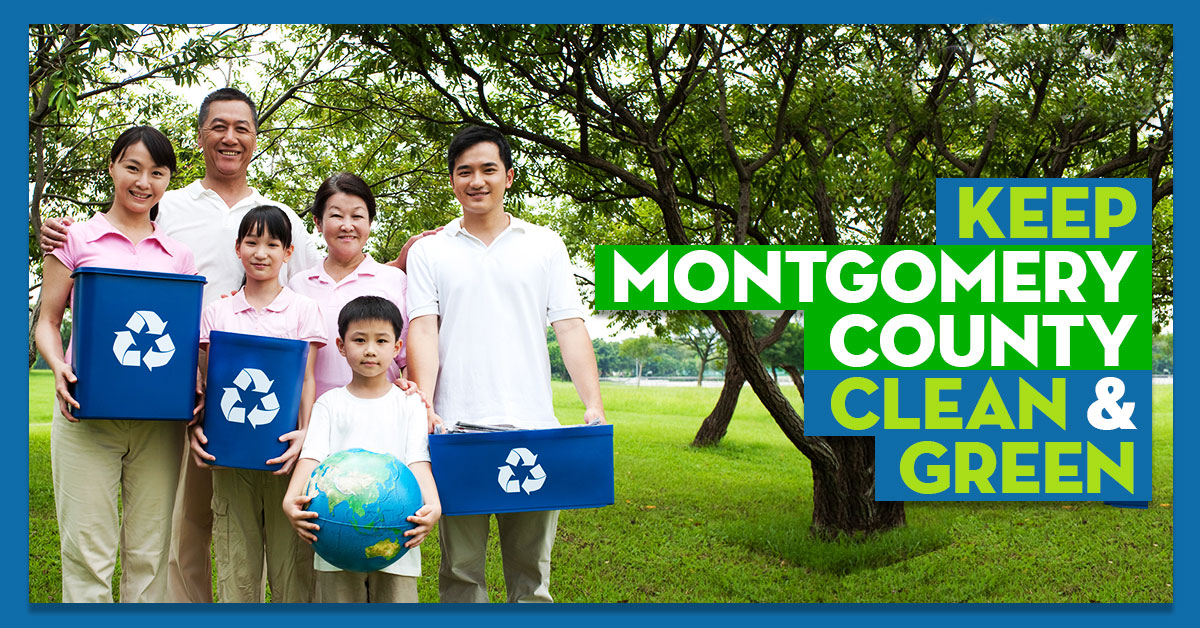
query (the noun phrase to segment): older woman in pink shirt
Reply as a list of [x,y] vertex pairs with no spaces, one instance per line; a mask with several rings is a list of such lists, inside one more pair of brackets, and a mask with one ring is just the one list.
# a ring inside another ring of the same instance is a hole
[[[141,126],[126,130],[112,146],[108,171],[114,184],[112,207],[71,229],[66,244],[47,255],[44,259],[41,315],[35,333],[38,348],[54,373],[56,397],[51,433],[51,462],[62,559],[62,593],[64,602],[112,602],[111,581],[119,550],[122,563],[120,601],[167,602],[166,576],[172,512],[182,453],[178,445],[185,427],[182,421],[114,420],[78,421],[71,413],[80,406],[67,387],[77,379],[71,367],[70,350],[64,356],[59,330],[73,287],[72,270],[86,266],[196,274],[192,253],[181,243],[164,235],[152,220],[177,164],[170,141],[153,127]],[[118,493],[123,500],[124,516],[118,520]]]
[[[296,292],[307,296],[319,303],[325,319],[328,338],[337,338],[337,317],[345,304],[359,296],[380,296],[394,303],[402,312],[404,323],[400,339],[406,340],[408,325],[407,309],[405,303],[407,279],[403,270],[377,262],[363,250],[369,237],[371,224],[376,214],[376,201],[367,184],[359,176],[346,172],[341,172],[328,177],[317,190],[312,210],[315,221],[327,244],[328,254],[323,262],[294,276],[287,286]],[[318,351],[315,373],[317,397],[334,388],[344,386],[350,381],[352,373],[345,359],[339,353],[334,343],[330,342]],[[406,361],[406,350],[403,346],[389,369],[389,376],[393,381],[399,378]]]

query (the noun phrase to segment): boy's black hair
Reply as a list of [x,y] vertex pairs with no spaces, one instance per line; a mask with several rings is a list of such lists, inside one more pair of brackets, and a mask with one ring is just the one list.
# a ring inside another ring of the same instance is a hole
[[348,328],[351,323],[368,320],[379,320],[391,323],[394,329],[395,337],[399,341],[403,327],[403,319],[400,311],[396,305],[387,299],[376,296],[360,296],[348,302],[341,310],[338,317],[338,335],[344,340]]
[[254,125],[254,129],[257,133],[258,127],[257,109],[252,99],[240,90],[230,87],[226,87],[217,89],[210,93],[203,99],[198,113],[197,126],[198,130],[203,129],[207,120],[211,103],[222,101],[238,101],[246,103],[250,108]]
[[[144,145],[155,165],[168,168],[172,175],[177,171],[176,155],[170,140],[159,130],[151,126],[135,126],[126,130],[118,137],[110,151],[110,163],[114,163],[119,160],[128,148],[140,142]],[[150,220],[156,220],[159,207],[156,203],[149,213]]]
[[452,177],[456,161],[461,154],[473,146],[483,142],[490,142],[496,144],[507,171],[512,169],[513,165],[510,145],[504,135],[495,128],[483,126],[467,126],[460,130],[452,139],[448,148],[447,159],[448,167]]
[[285,248],[292,245],[292,229],[290,221],[282,209],[272,205],[260,205],[249,210],[240,223],[237,235],[237,242],[241,242],[247,235],[254,237],[261,237],[265,232],[268,237],[273,237],[279,240]]
[[367,209],[369,221],[374,221],[376,213],[376,201],[368,185],[358,176],[349,172],[339,172],[329,177],[321,184],[316,193],[311,211],[315,220],[322,221],[326,205],[330,197],[339,192],[362,199]]

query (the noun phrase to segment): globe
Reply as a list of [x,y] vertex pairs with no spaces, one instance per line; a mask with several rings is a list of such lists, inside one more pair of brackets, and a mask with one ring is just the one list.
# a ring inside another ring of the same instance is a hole
[[384,569],[406,553],[404,532],[415,527],[407,518],[423,506],[419,485],[411,471],[395,456],[358,449],[351,449],[331,454],[312,472],[305,493],[312,498],[307,509],[318,513],[315,552],[332,565],[348,571],[370,572]]

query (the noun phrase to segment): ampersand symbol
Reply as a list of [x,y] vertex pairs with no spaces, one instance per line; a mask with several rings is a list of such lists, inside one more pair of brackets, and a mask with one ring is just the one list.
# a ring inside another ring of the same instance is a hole
[[[1101,430],[1126,429],[1137,429],[1129,419],[1134,411],[1135,402],[1117,403],[1124,394],[1126,388],[1122,379],[1114,377],[1105,377],[1097,382],[1095,389],[1097,400],[1090,405],[1087,412],[1087,417],[1090,424],[1097,429]],[[1103,412],[1107,412],[1109,418],[1105,418]]]

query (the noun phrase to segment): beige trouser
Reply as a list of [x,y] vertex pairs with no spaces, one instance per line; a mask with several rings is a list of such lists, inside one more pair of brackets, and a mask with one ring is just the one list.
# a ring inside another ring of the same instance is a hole
[[264,558],[272,602],[312,602],[314,589],[313,552],[310,546],[298,537],[281,507],[290,477],[285,475],[274,475],[270,471],[238,469],[213,469],[213,542],[216,558],[218,601],[253,603],[263,600],[263,580]]
[[[167,602],[167,563],[170,534],[170,514],[173,508],[181,453],[178,444],[185,425],[180,421],[121,420],[87,420],[71,423],[62,415],[56,399],[51,428],[51,462],[62,559],[62,596],[64,602],[112,602],[111,583],[119,550],[121,566],[119,593],[121,602]],[[118,494],[122,503],[122,514],[118,517]]]
[[[495,514],[499,533],[503,572],[508,602],[553,602],[549,593],[551,553],[555,536],[559,510]],[[486,550],[490,515],[475,515],[445,516],[439,521],[439,536],[441,547],[441,560],[439,570],[439,593],[441,602],[488,602],[485,571]]]
[[368,573],[348,571],[316,571],[316,601],[323,603],[418,603],[417,577],[398,575],[377,571]]
[[210,547],[212,539],[212,476],[210,468],[199,468],[191,458],[188,438],[185,430],[183,442],[183,453],[174,509],[172,515],[172,526],[168,575],[168,582],[170,602],[212,602],[212,571]]

